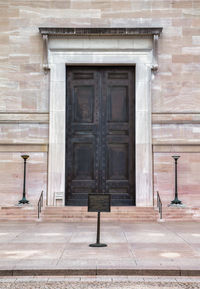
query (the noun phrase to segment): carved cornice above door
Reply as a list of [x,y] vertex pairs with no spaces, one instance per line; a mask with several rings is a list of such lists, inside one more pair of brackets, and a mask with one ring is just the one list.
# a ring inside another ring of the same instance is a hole
[[163,28],[161,27],[146,27],[126,28],[71,28],[51,27],[40,27],[39,30],[42,35],[46,35],[51,36],[55,35],[76,36],[123,36],[127,36],[146,35],[156,35],[160,36],[161,33]]
[[[52,27],[40,27],[39,30],[43,38],[44,46],[44,54],[43,67],[46,73],[50,69],[49,64],[48,58],[49,44],[49,38],[66,38],[66,39],[74,37],[80,38],[81,37],[86,38],[90,37],[101,38],[116,38],[120,39],[130,38],[134,39],[141,38],[148,38],[152,39],[152,53],[153,51],[152,70],[154,71],[158,70],[158,63],[157,59],[158,49],[158,40],[163,28],[161,27],[146,27],[124,28],[74,28]],[[132,47],[129,48],[132,49]]]

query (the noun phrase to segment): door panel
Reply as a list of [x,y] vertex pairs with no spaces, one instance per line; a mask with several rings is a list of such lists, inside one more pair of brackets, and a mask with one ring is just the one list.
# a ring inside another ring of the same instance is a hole
[[93,123],[94,109],[94,87],[91,85],[85,86],[81,85],[83,86],[75,86],[73,90],[73,121],[79,123]]
[[69,67],[67,70],[67,108],[66,131],[66,205],[87,205],[87,195],[92,192],[101,193],[110,193],[112,196],[112,205],[135,205],[135,162],[134,158],[135,154],[134,127],[134,69],[127,67],[113,68],[115,67]]
[[78,68],[69,68],[67,71],[67,105],[66,128],[66,204],[70,204],[70,200],[74,199],[75,204],[80,205],[87,205],[87,194],[96,191],[97,175],[97,170],[96,166],[97,162],[97,157],[96,150],[98,138],[97,139],[98,121],[98,117],[97,112],[99,87],[97,72],[92,69],[83,70]]
[[107,106],[107,120],[110,122],[127,122],[128,120],[128,87],[126,86],[115,86],[113,85],[108,87]]
[[134,129],[134,78],[133,69],[129,68],[107,68],[104,73],[103,97],[107,105],[107,117],[104,118],[105,126],[105,148],[107,167],[106,165],[105,191],[112,194],[112,204],[123,205],[135,204],[135,171],[134,164],[135,162],[133,158],[135,154]]

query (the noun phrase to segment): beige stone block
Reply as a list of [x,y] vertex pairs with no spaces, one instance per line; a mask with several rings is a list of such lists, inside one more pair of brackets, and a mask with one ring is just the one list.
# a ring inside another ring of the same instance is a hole
[[8,57],[9,53],[9,48],[8,44],[2,44],[0,45],[1,57]]
[[3,144],[10,144],[14,143],[15,144],[19,143],[38,144],[48,143],[48,125],[46,124],[17,124],[1,123],[0,126],[0,143]]
[[200,36],[192,36],[192,41],[193,45],[200,45]]
[[29,73],[40,72],[42,68],[42,64],[38,63],[31,63],[29,64],[24,64],[20,65],[20,70],[22,73],[27,72]]
[[9,27],[10,22],[8,18],[9,17],[2,17],[1,15],[0,20],[0,32],[5,32],[10,30],[10,25]]
[[136,12],[129,10],[124,11],[118,10],[119,11],[114,10],[112,11],[107,10],[109,11],[102,11],[102,17],[109,18],[123,18],[121,19],[128,18],[152,18],[151,11],[143,10],[145,11],[136,11]]
[[41,87],[41,83],[36,81],[31,81],[31,80],[29,81],[20,81],[20,89],[34,89],[34,88],[36,89],[40,89]]
[[[21,29],[21,27],[29,27],[30,25],[30,17],[19,17],[15,18],[10,18],[9,21],[9,31],[13,31],[12,30],[16,31],[16,30],[20,31]],[[1,24],[0,26],[1,28]]]
[[186,37],[189,35],[193,36],[191,35],[197,35],[198,36],[200,32],[200,27],[183,27],[183,36]]
[[4,44],[9,42],[9,36],[5,34],[0,34],[0,45],[3,45],[1,44],[6,45]]
[[[138,1],[133,1],[135,2],[129,1],[118,1],[120,0],[112,2],[113,1],[107,1],[101,2],[101,9],[107,9],[109,8],[114,11],[116,10],[118,11],[123,10],[127,11],[127,9],[133,11],[138,10]],[[99,5],[98,1],[97,3],[95,0],[92,4],[93,5]],[[143,9],[145,9],[145,3],[143,3]],[[94,3],[96,2],[96,4]]]
[[23,109],[28,111],[29,109],[34,110],[36,110],[37,106],[37,97],[29,96],[28,94],[23,96],[22,97],[22,109]]
[[174,26],[170,27],[165,27],[164,32],[163,30],[163,35],[161,36],[166,37],[169,39],[171,39],[175,37],[175,38],[179,38],[179,40],[181,36],[182,38],[182,27],[177,27]]
[[193,62],[193,55],[187,54],[183,55],[173,55],[172,58],[172,62],[177,63],[189,63]]
[[9,63],[14,65],[17,64],[19,65],[23,63],[23,64],[28,63],[29,63],[30,56],[27,54],[19,53],[21,54],[10,54],[9,59]]
[[[152,6],[152,10],[159,10],[166,9],[170,9],[171,5],[172,4],[168,1],[152,1],[151,8]],[[149,3],[151,3],[150,1]]]
[[188,145],[191,144],[200,144],[200,124],[154,124],[152,128],[152,132],[153,144],[177,144],[175,145],[182,144]]
[[46,0],[42,1],[36,1],[29,0],[25,1],[16,1],[18,2],[12,1],[12,6],[15,7],[15,6],[20,7],[35,7],[39,9],[40,8],[49,8],[52,1],[51,0],[49,1],[50,0],[44,1]]
[[187,28],[192,26],[192,23],[193,19],[187,18],[181,18],[183,17],[179,18],[172,19],[172,25],[175,26],[187,27]]
[[[48,5],[49,8],[54,9],[65,9],[74,8],[76,7],[72,7],[73,1],[67,0],[65,1],[53,1],[45,2],[41,3],[44,5],[44,4]],[[37,7],[37,5],[33,6],[31,7]],[[87,7],[89,7],[88,5]],[[44,7],[45,9],[45,6]]]
[[189,9],[183,9],[183,15],[187,17],[195,16],[199,16],[200,14],[200,9],[198,8],[195,9],[193,8]]
[[193,0],[193,8],[200,8],[200,4],[199,0]]
[[175,0],[177,1],[173,1],[171,5],[172,5],[172,8],[192,8],[193,6],[193,1],[181,1],[177,0],[179,1]]
[[39,9],[35,8],[24,7],[20,8],[20,17],[24,18],[31,17],[32,19],[52,17],[52,14],[54,18],[83,18],[87,17],[92,18],[99,18],[101,17],[101,13],[100,9],[80,9],[82,10],[76,9],[47,9],[41,8]]
[[[195,27],[199,27],[200,25],[200,21],[199,17],[194,17],[196,18],[192,18],[192,26]],[[200,4],[199,5],[200,7]]]
[[182,11],[177,9],[178,10],[167,9],[163,9],[165,10],[152,10],[151,17],[154,18],[172,18],[181,17],[182,15]]

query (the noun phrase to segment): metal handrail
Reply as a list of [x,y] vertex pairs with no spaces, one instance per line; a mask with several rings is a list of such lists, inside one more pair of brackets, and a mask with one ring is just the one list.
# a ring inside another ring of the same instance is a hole
[[40,218],[40,214],[43,206],[43,191],[42,191],[39,198],[38,203],[38,220]]
[[160,218],[161,220],[162,218],[162,203],[158,190],[157,192],[157,206],[159,210]]

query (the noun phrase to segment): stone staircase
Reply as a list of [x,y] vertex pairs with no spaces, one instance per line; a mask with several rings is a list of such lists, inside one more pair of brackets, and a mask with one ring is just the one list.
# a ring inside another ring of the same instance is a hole
[[37,212],[37,208],[33,206],[27,205],[23,206],[6,206],[0,207],[0,222],[4,222],[15,221],[19,222],[20,221],[26,221],[24,222],[33,221],[37,221],[38,219]]
[[[36,221],[45,222],[96,222],[97,218],[97,213],[89,213],[86,206],[47,207],[43,208],[39,220],[37,214],[37,207],[35,206],[25,205],[27,206],[20,206],[0,207],[0,222],[38,222]],[[144,207],[124,206],[116,207],[118,206],[113,206],[110,213],[101,213],[101,219],[105,221],[113,221],[146,222],[154,222],[159,221],[159,215],[158,210],[152,207]],[[183,207],[163,207],[163,217],[162,221],[200,221],[200,207],[189,207],[191,208]]]
[[163,221],[200,221],[200,208],[198,207],[163,207]]
[[[41,221],[50,222],[81,222],[96,221],[97,217],[97,213],[87,212],[87,207],[68,206],[64,207],[46,207],[42,212],[41,217]],[[122,206],[118,207],[112,207],[110,213],[101,213],[101,219],[105,221],[120,221],[141,222],[153,222],[157,221],[158,217],[158,212],[151,207],[133,207]]]

